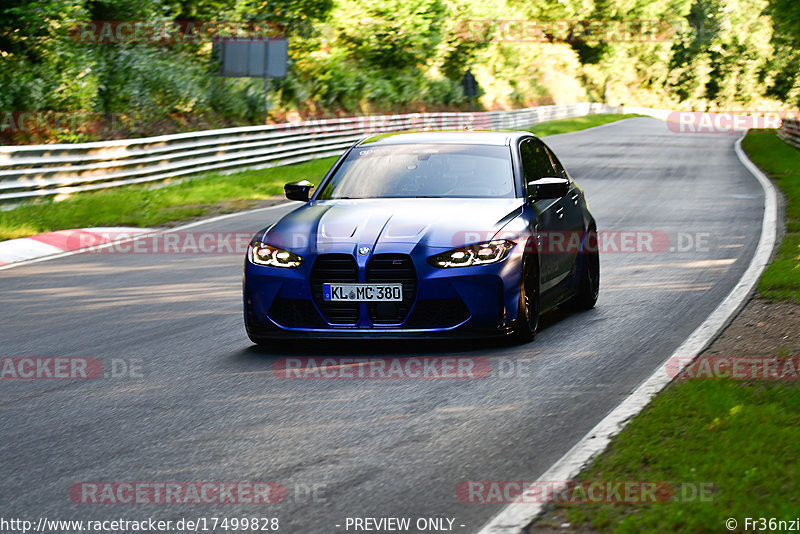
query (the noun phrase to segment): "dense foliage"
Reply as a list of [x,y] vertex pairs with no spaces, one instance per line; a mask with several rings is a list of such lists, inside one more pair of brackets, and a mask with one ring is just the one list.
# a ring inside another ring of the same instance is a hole
[[[217,77],[210,39],[170,40],[135,39],[94,42],[75,33],[78,23],[93,21],[136,21],[169,23],[173,21],[252,21],[280,23],[289,33],[291,64],[289,77],[270,82],[271,118],[400,110],[451,109],[466,106],[460,81],[467,67],[471,67],[480,85],[480,106],[491,108],[588,101],[702,109],[758,109],[795,108],[800,102],[800,2],[793,0],[504,0],[495,3],[463,0],[13,0],[0,7],[0,111],[83,112],[101,117],[99,130],[67,128],[44,134],[44,140],[76,141],[88,138],[151,133],[263,121],[264,91],[262,79]],[[16,115],[5,113],[1,142],[30,142],[31,136],[8,125]]]

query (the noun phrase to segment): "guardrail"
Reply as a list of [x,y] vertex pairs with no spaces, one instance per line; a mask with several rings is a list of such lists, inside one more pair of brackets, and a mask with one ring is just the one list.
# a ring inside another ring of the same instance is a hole
[[19,200],[163,180],[206,171],[231,172],[245,168],[256,169],[338,155],[366,134],[418,129],[519,129],[539,122],[598,113],[618,112],[619,108],[597,103],[582,103],[572,105],[546,106],[516,110],[466,113],[450,112],[340,118],[202,131],[137,139],[71,144],[0,146],[0,201]]
[[779,137],[788,143],[800,149],[800,119],[794,118],[784,118],[778,133]]

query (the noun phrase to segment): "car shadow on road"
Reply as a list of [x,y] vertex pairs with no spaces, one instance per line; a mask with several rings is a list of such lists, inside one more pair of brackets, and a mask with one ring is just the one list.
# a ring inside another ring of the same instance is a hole
[[[386,356],[415,357],[429,355],[466,356],[477,353],[488,355],[505,353],[509,350],[527,347],[529,344],[520,344],[509,335],[483,338],[467,339],[458,338],[448,339],[435,338],[429,339],[323,339],[305,338],[290,340],[276,340],[270,343],[261,345],[252,345],[238,352],[235,358],[247,360],[271,360],[288,356],[342,356],[353,357]],[[556,309],[543,315],[540,319],[539,332],[543,332],[574,313]],[[530,345],[533,349],[537,343],[535,339]]]

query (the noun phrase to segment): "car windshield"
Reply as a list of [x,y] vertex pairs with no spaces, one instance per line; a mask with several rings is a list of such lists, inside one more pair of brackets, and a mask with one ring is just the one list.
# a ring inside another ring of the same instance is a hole
[[373,147],[366,146],[354,148],[332,177],[323,187],[315,199],[320,200],[350,198],[406,198],[447,197],[514,198],[515,192],[509,147],[488,145],[420,144],[405,144]]

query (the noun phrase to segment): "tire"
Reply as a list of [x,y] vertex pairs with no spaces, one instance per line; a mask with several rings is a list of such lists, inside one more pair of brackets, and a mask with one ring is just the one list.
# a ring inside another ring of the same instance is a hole
[[597,251],[597,230],[591,229],[587,235],[586,242],[590,243],[589,250],[585,250],[581,252],[580,263],[581,267],[578,285],[578,293],[571,299],[566,304],[567,309],[574,311],[588,310],[594,307],[597,301],[599,293],[599,254]]
[[252,343],[262,348],[267,348],[270,344],[270,340],[263,338],[258,337],[251,335],[248,331],[248,337]]
[[518,311],[518,317],[512,332],[513,339],[520,343],[528,343],[534,339],[538,327],[540,308],[540,301],[538,265],[535,257],[524,258],[520,285]]
[[248,322],[246,312],[245,315],[245,329],[247,336],[252,343],[262,348],[274,347],[277,345],[276,340],[265,337],[261,334],[264,334],[264,329],[254,325]]
[[288,339],[264,337],[253,335],[248,332],[248,337],[255,347],[263,351],[267,351],[271,353],[287,351],[293,341]]

